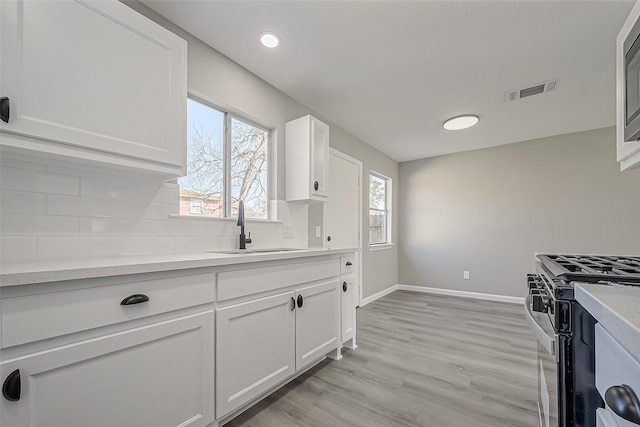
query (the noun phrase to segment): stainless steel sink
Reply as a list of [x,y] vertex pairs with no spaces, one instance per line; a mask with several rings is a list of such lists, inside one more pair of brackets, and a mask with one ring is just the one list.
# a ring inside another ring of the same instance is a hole
[[305,250],[307,249],[295,248],[271,248],[267,249],[247,249],[243,250],[237,249],[231,250],[205,251],[209,253],[232,254],[245,254],[268,253],[283,252],[292,251],[296,251]]

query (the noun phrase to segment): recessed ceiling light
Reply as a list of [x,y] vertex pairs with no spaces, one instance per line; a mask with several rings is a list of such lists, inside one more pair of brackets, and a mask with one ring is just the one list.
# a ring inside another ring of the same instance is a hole
[[268,48],[274,48],[278,46],[280,42],[280,39],[278,35],[274,33],[270,32],[265,32],[260,35],[260,40],[263,45]]
[[475,115],[462,115],[460,116],[454,117],[447,120],[443,123],[443,128],[447,130],[460,130],[465,129],[471,127],[475,125],[479,122],[479,117]]

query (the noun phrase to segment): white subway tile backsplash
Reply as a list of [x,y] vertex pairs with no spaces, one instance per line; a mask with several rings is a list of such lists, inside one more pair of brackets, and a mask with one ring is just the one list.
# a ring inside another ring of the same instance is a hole
[[238,240],[237,236],[182,236],[175,238],[175,249],[177,253],[196,253],[210,251],[238,249]]
[[24,237],[2,236],[0,239],[0,262],[4,263],[7,262],[18,262],[32,260],[36,258],[37,252],[37,237]]
[[104,199],[100,199],[55,195],[47,195],[46,206],[46,212],[50,215],[90,216],[99,217],[122,217],[124,210],[124,204],[121,200]]
[[150,254],[173,253],[175,252],[175,237],[132,237],[126,239],[123,243],[120,255],[133,255]]
[[139,184],[135,182],[118,182],[82,177],[80,184],[80,196],[85,197],[120,200],[126,203],[131,201],[135,202],[138,201],[148,203],[152,201],[154,196],[161,188],[161,183],[149,184]]
[[154,203],[146,204],[132,203],[125,205],[124,216],[130,218],[158,219],[165,220],[169,220],[169,215],[177,215],[179,212],[179,207],[177,203],[173,206],[165,204],[158,204]]
[[84,237],[80,236],[72,237],[45,237],[37,237],[37,257],[40,259],[54,260],[61,259],[86,258],[91,258],[105,256],[117,256],[122,245],[123,239],[115,236],[95,237]]
[[152,203],[163,204],[172,205],[170,206],[178,205],[179,201],[179,189],[175,188],[168,188],[164,187],[159,188],[152,199]]
[[27,192],[7,190],[0,190],[0,212],[5,213],[45,214],[46,198],[44,193]]
[[35,215],[27,214],[15,214],[3,213],[0,217],[0,234],[4,236],[34,236],[45,235],[68,236],[77,236],[79,233],[79,218],[75,217],[67,216]]
[[39,171],[46,171],[46,166],[44,163],[25,160],[21,158],[12,153],[3,153],[0,157],[0,166],[5,167],[10,167],[24,169]]
[[[179,186],[175,180],[163,183],[149,177],[74,165],[62,161],[41,159],[30,161],[27,155],[22,158],[0,158],[0,256],[2,261],[13,262],[128,255],[198,252],[237,249],[239,230],[234,219],[218,220],[179,217]],[[307,207],[303,205],[290,205],[283,201],[271,202],[274,211],[272,217],[285,221],[279,223],[247,220],[246,229],[254,240],[252,248],[283,247],[304,247],[307,233],[295,233],[293,238],[283,239],[284,227],[306,227]]]
[[80,180],[78,177],[54,174],[50,173],[2,166],[0,169],[0,188],[10,190],[37,192],[52,194],[75,195],[79,195]]
[[106,236],[110,235],[119,236],[127,236],[135,234],[136,224],[141,221],[135,219],[121,218],[109,218],[83,217],[80,220],[80,234],[87,236],[97,236],[102,235]]

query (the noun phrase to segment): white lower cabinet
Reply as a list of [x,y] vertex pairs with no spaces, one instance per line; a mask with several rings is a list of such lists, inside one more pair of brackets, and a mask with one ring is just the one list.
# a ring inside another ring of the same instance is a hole
[[336,278],[330,281],[218,309],[216,316],[216,418],[220,419],[262,395],[294,374],[327,355],[330,351],[338,347],[339,319],[339,280]]
[[217,348],[216,367],[216,397],[216,416],[220,418],[265,392],[295,372],[295,317],[294,300],[295,292],[292,291],[273,296],[218,309],[216,315]]
[[341,343],[344,343],[349,340],[354,338],[355,334],[355,309],[353,300],[356,292],[355,285],[355,279],[353,275],[342,277],[341,294]]
[[[9,397],[20,397],[15,401],[10,401],[5,394],[0,407],[0,424],[4,427],[100,427],[129,426],[144,427],[205,426],[213,421],[213,333],[214,311],[203,312],[53,348],[4,361],[0,365],[0,372]],[[14,378],[14,387],[6,387],[9,376]],[[16,370],[20,375],[18,392],[15,385]]]
[[297,304],[296,315],[296,369],[299,370],[316,361],[338,346],[339,330],[339,315],[340,297],[338,292],[339,280],[335,280],[326,283],[305,288],[296,291],[296,300]]

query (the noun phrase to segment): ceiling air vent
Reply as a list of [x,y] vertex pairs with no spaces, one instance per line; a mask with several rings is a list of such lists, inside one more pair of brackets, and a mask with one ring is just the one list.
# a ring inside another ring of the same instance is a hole
[[552,80],[540,83],[532,86],[506,92],[506,101],[514,101],[523,98],[531,96],[545,93],[550,92],[556,90],[557,84],[557,80]]

